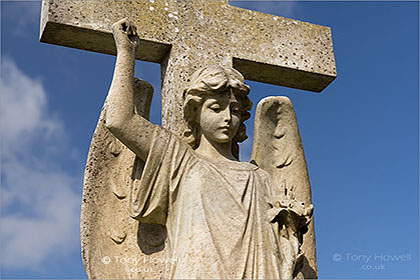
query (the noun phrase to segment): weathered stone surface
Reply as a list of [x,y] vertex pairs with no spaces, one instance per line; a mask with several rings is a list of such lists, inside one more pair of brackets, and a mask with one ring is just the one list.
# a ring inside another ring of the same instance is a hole
[[[137,25],[140,38],[135,58],[160,63],[162,67],[162,126],[180,136],[185,130],[182,107],[183,103],[182,93],[189,83],[191,74],[202,66],[218,64],[238,69],[247,79],[284,86],[320,92],[335,78],[336,74],[330,28],[228,6],[227,1],[85,1],[43,0],[40,41],[115,55],[116,50],[110,30],[113,23],[127,16]],[[105,252],[116,252],[121,257],[133,254],[140,257],[148,254],[163,259],[163,229],[156,226],[149,227],[142,223],[137,226],[135,221],[125,218],[118,220],[124,212],[128,190],[133,187],[140,178],[144,162],[135,159],[135,154],[115,139],[104,126],[105,114],[101,116],[91,147],[86,171],[84,197],[84,205],[82,211],[82,242],[90,245],[83,250],[88,276],[95,278],[137,278],[140,273],[130,271],[128,265],[122,275],[120,266],[104,265],[100,270],[94,261]],[[275,150],[281,150],[287,145],[285,153],[281,155],[285,164],[279,164],[280,173],[270,172],[291,178],[296,189],[296,197],[308,205],[311,200],[310,187],[302,148],[293,109],[288,102],[280,102],[277,113],[267,113],[273,118],[289,127],[292,132]],[[317,274],[313,222],[304,238],[303,247],[305,251],[303,266],[298,277],[315,278]],[[163,277],[163,268],[157,264],[152,272],[141,271],[141,277]],[[264,125],[256,124],[256,129],[267,131]],[[254,144],[261,152],[263,142]],[[287,156],[290,149],[294,149],[293,155]],[[282,139],[281,133],[273,138]],[[263,155],[271,148],[266,146]],[[93,273],[91,265],[96,265]],[[280,121],[285,115],[287,120]]]
[[[267,171],[254,164],[238,161],[237,143],[246,139],[244,122],[249,118],[252,104],[248,97],[249,89],[239,71],[230,67],[210,66],[199,69],[190,77],[188,86],[184,92],[183,114],[187,130],[182,138],[159,126],[155,126],[133,111],[135,97],[142,94],[133,89],[135,50],[138,43],[135,26],[125,18],[114,24],[112,28],[118,54],[112,83],[107,99],[105,124],[109,131],[141,159],[146,162],[138,185],[134,182],[130,189],[127,209],[130,216],[140,222],[166,226],[167,242],[165,247],[161,239],[155,240],[148,237],[148,243],[159,249],[151,253],[165,251],[166,266],[162,275],[164,279],[292,279],[302,270],[302,266],[309,263],[302,250],[303,238],[311,221],[313,207],[308,197],[304,197],[305,202],[296,198],[293,184],[300,183],[294,176],[306,174],[306,165],[298,164],[304,154],[300,146],[294,145],[299,138],[297,126],[290,114],[290,103],[286,114],[278,110],[271,110],[271,106],[258,106],[268,113],[259,113],[258,132],[266,138],[256,137],[256,161],[263,152],[276,156],[262,163]],[[104,273],[103,266],[93,263],[98,254],[87,257],[90,276]],[[118,244],[124,243],[125,233],[111,231],[111,239]],[[281,172],[282,186],[278,183],[279,168],[292,164],[293,172]],[[299,185],[297,193],[305,195],[307,186]],[[123,191],[115,192],[115,188],[110,186],[117,197],[125,197]],[[278,98],[276,103],[277,107],[283,105],[283,98]],[[105,227],[110,224],[104,216],[102,220]],[[123,247],[116,247],[116,254],[120,254]],[[112,148],[110,153],[119,154],[118,149]],[[286,127],[287,131],[283,135],[279,129]],[[305,273],[304,277],[313,277],[317,275]],[[121,274],[125,276],[126,271],[120,267]],[[108,274],[114,276],[118,268]],[[144,247],[140,246],[142,253],[146,252]],[[136,276],[144,278],[144,272]]]
[[[301,201],[308,205],[312,204],[311,188],[306,163],[303,147],[295,114],[291,101],[286,97],[267,97],[261,101],[258,105],[255,118],[253,151],[251,157],[259,166],[271,174],[273,182],[276,186],[280,186],[293,187],[293,192],[297,200]],[[314,223],[310,223],[308,232],[303,237],[303,243],[302,248],[304,252],[302,267],[299,271],[298,278],[309,279],[317,278],[316,261],[316,255],[314,227]]]
[[167,101],[162,104],[163,126],[179,133],[183,128],[178,126],[182,121],[182,91],[185,87],[189,76],[197,69],[206,65],[219,64],[234,67],[250,80],[319,92],[323,90],[336,76],[335,63],[330,28],[313,24],[229,6],[226,1],[129,1],[107,0],[103,1],[59,0],[43,1],[41,29],[41,41],[103,53],[115,54],[115,48],[110,31],[111,24],[122,18],[127,17],[138,27],[138,32],[141,39],[135,58],[162,64],[162,78],[163,82],[162,97]]
[[[106,101],[92,140],[86,165],[84,180],[83,197],[80,228],[81,232],[81,241],[83,262],[89,279],[136,279],[141,278],[152,279],[158,279],[162,277],[164,266],[160,260],[164,260],[164,253],[163,249],[165,237],[165,228],[158,225],[151,225],[140,223],[130,217],[127,213],[128,195],[134,184],[138,184],[144,166],[144,162],[112,135],[105,126],[106,110]],[[153,91],[150,85],[142,81],[138,80],[134,89],[139,93],[134,100],[136,113],[148,118]],[[150,253],[154,253],[151,258]],[[138,263],[134,264],[135,259]]]

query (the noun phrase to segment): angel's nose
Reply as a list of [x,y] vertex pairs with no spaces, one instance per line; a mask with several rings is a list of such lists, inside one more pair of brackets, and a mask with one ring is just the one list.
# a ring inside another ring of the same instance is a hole
[[226,123],[230,124],[230,123],[232,119],[231,110],[228,105],[225,109],[224,111],[223,109],[223,118]]

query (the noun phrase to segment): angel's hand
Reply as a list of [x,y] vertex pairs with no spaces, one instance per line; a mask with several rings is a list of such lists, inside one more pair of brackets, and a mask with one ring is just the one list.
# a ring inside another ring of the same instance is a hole
[[139,38],[137,35],[137,31],[136,27],[127,17],[118,21],[112,25],[112,30],[117,50],[117,52],[128,51],[133,54],[134,54],[139,43]]

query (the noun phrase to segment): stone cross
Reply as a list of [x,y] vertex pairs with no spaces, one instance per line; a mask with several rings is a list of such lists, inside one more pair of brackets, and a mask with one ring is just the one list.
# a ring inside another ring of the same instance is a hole
[[135,58],[142,60],[162,64],[162,125],[175,132],[181,133],[182,113],[182,92],[190,75],[199,67],[211,64],[221,64],[233,67],[241,72],[246,79],[266,83],[306,90],[320,92],[336,77],[335,63],[330,28],[299,21],[230,6],[226,1],[131,1],[109,0],[100,1],[64,0],[44,0],[42,8],[40,41],[96,52],[115,55],[116,51],[111,32],[111,24],[126,16],[136,24],[141,41]]
[[[107,0],[43,0],[41,20],[40,40],[44,42],[91,51],[115,55],[116,51],[111,31],[111,25],[122,18],[128,17],[137,26],[140,42],[136,55],[137,59],[161,64],[162,92],[162,126],[180,135],[182,131],[182,94],[190,76],[197,68],[212,64],[220,64],[233,67],[241,72],[246,79],[271,84],[317,92],[320,92],[337,77],[330,28],[299,21],[230,6],[227,1],[201,1],[197,0],[169,1],[139,0],[135,1]],[[312,279],[317,276],[313,222],[304,248],[307,259],[306,270],[312,270]]]

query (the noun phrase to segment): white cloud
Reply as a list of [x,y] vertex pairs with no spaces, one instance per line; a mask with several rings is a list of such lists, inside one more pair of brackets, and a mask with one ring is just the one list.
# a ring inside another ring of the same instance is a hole
[[28,146],[28,144],[34,137],[38,137],[42,135],[50,137],[54,134],[57,137],[63,135],[62,125],[60,121],[47,114],[47,99],[45,91],[40,81],[32,79],[21,72],[17,67],[14,62],[7,58],[2,61],[2,105],[1,110],[2,117],[1,121],[2,135],[2,141],[7,149],[3,149],[3,156],[12,156]]
[[41,9],[41,5],[42,1],[2,1],[2,10],[8,12],[2,12],[2,16],[7,20],[12,19],[14,24],[8,27],[12,32],[15,36],[22,37],[29,35],[31,32],[31,28],[34,24],[38,25],[39,23]]
[[20,71],[13,61],[7,58],[2,61],[1,108],[2,152],[2,219],[1,223],[2,251],[2,263],[4,268],[30,268],[35,269],[49,258],[65,255],[79,248],[79,227],[80,195],[74,191],[76,185],[80,184],[78,178],[74,178],[60,168],[60,163],[47,152],[52,149],[63,151],[61,156],[65,156],[65,152],[61,146],[62,140],[65,136],[63,124],[48,111],[47,95],[40,81],[29,77]]

